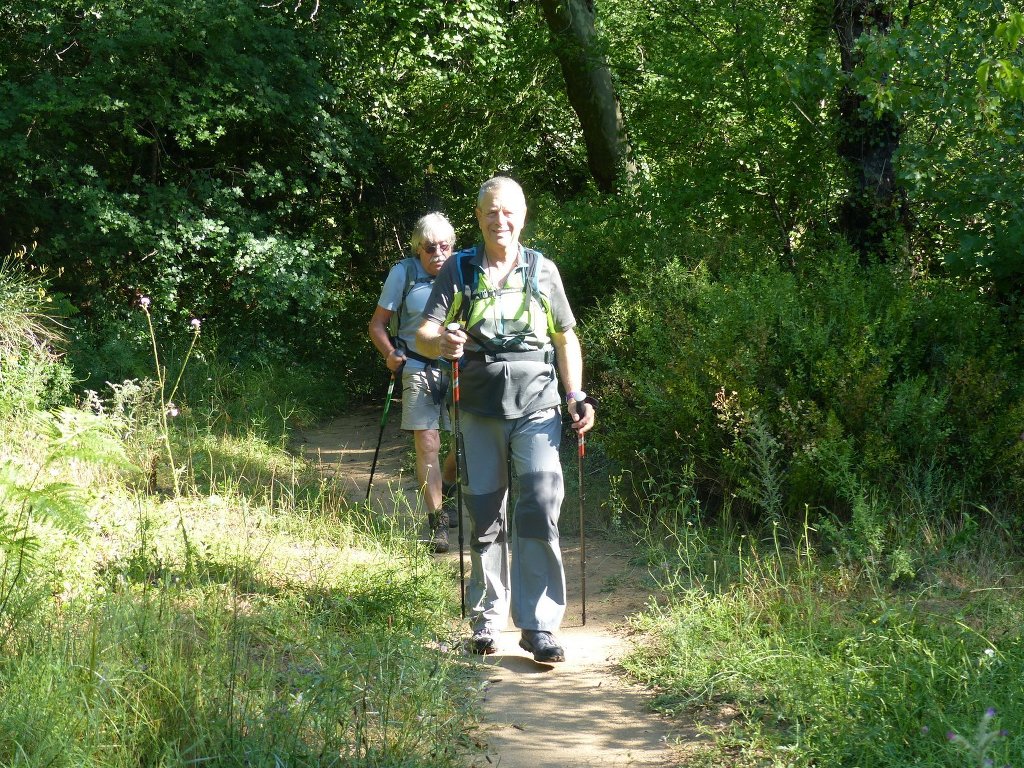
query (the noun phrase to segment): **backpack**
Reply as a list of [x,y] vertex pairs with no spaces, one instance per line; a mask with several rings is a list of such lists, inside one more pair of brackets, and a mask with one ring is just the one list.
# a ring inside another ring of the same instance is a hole
[[400,319],[408,294],[415,285],[434,282],[434,277],[428,275],[422,277],[418,276],[417,264],[419,260],[415,257],[408,257],[399,262],[405,273],[405,282],[400,302],[388,323],[388,331],[393,343],[397,343]]
[[[497,349],[495,344],[479,338],[470,332],[468,328],[473,303],[478,300],[491,298],[514,292],[530,292],[532,296],[545,310],[549,312],[549,302],[539,289],[539,273],[544,257],[539,251],[523,248],[523,255],[527,262],[527,271],[523,287],[505,288],[482,291],[478,289],[479,273],[470,262],[470,258],[480,252],[480,246],[456,254],[459,259],[458,270],[461,283],[461,300],[454,317],[462,326],[464,331],[485,351],[501,353],[524,354],[537,350],[527,350],[519,351],[507,346]],[[544,354],[543,359],[549,357]]]
[[[407,349],[405,343],[398,338],[400,318],[408,295],[414,286],[419,284],[432,283],[435,278],[429,275],[423,276],[418,276],[417,266],[419,259],[415,257],[407,257],[400,262],[405,272],[405,282],[400,302],[388,323],[388,332],[394,346],[402,351],[403,355],[421,362],[428,368],[435,368],[439,365],[437,360],[420,355],[415,350]],[[437,381],[432,377],[428,377],[428,386],[435,405],[439,404],[444,400],[448,386],[447,380],[442,376],[441,380]]]

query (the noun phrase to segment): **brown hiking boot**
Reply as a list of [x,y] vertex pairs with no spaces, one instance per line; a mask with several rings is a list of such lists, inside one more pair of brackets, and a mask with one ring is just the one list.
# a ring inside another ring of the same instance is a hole
[[433,553],[441,554],[449,552],[448,530],[449,526],[449,516],[444,510],[428,515],[429,537],[429,545]]

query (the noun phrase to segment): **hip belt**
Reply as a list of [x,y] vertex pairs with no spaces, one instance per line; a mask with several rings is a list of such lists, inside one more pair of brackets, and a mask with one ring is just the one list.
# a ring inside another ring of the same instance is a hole
[[553,364],[556,358],[554,348],[544,350],[504,351],[499,352],[465,351],[463,357],[469,361],[490,363],[499,362],[541,362]]
[[[407,358],[424,364],[427,383],[430,391],[431,397],[435,405],[439,405],[445,400],[449,384],[448,378],[440,368],[437,359],[423,356],[407,348],[404,343],[399,342],[394,345],[400,347],[403,355]],[[437,378],[431,374],[431,370],[438,372]]]

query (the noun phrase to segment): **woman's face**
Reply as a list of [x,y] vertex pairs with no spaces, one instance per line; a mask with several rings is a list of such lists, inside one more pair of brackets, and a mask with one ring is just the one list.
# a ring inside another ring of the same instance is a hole
[[436,276],[441,268],[452,252],[452,238],[436,238],[426,235],[417,250],[417,254],[425,271],[432,276]]

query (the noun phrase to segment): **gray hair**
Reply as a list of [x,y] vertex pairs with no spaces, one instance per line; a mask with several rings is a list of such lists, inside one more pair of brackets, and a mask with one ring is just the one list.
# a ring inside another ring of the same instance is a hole
[[499,175],[489,179],[482,184],[479,190],[477,198],[477,208],[480,208],[483,201],[486,196],[493,191],[500,188],[510,188],[517,192],[522,198],[525,204],[525,194],[519,183],[509,177]]
[[451,244],[454,250],[455,238],[454,228],[445,216],[439,212],[432,212],[421,217],[414,225],[410,242],[413,251],[417,252],[424,242],[439,242],[443,241]]

